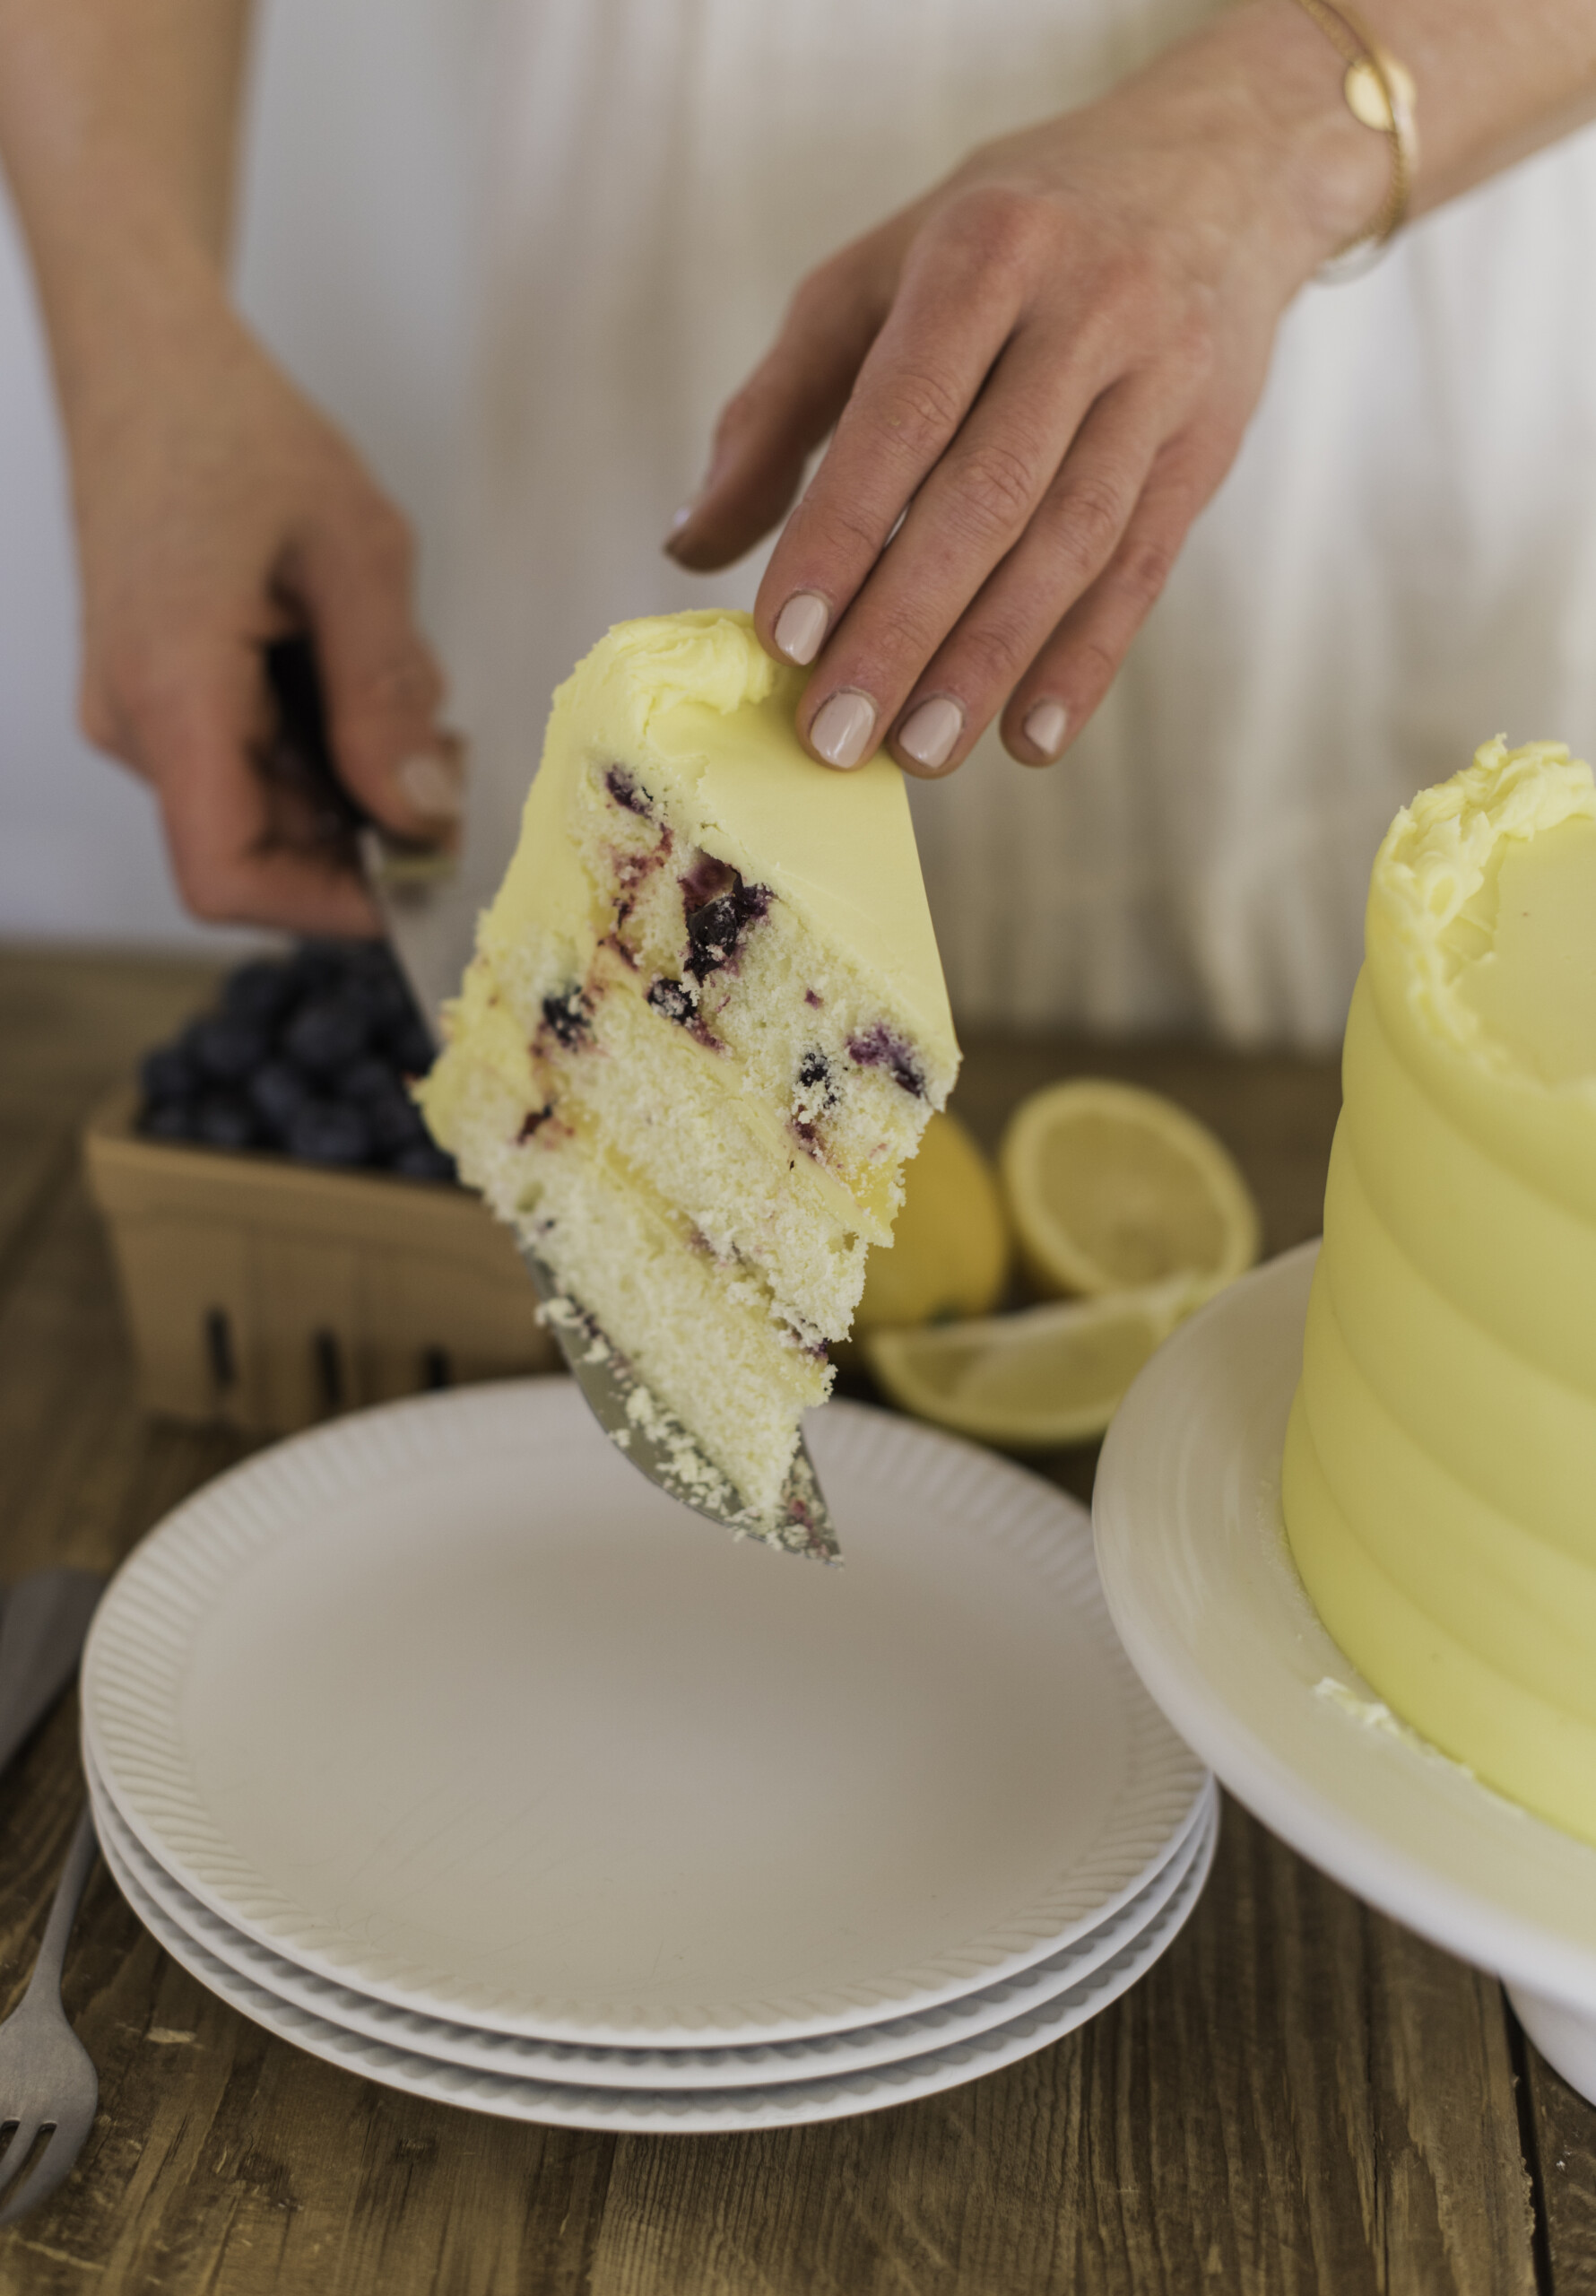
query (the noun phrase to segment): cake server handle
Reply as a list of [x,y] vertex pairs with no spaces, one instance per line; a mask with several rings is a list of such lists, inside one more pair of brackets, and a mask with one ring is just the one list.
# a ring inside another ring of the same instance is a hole
[[474,948],[476,904],[458,883],[458,856],[449,848],[410,843],[395,838],[381,827],[339,779],[331,747],[318,666],[309,638],[298,634],[269,643],[264,650],[265,673],[275,715],[273,735],[259,761],[267,777],[306,796],[317,810],[319,832],[363,875],[383,921],[384,930],[435,1045],[440,1040],[440,1008],[457,990]]

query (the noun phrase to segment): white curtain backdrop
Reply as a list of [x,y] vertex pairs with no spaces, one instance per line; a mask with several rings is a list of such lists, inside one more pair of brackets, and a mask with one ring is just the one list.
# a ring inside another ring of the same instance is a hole
[[[989,738],[951,781],[912,787],[927,882],[956,1011],[965,1019],[1120,1030],[1209,1028],[1235,1041],[1335,1042],[1360,957],[1363,900],[1375,847],[1397,806],[1497,731],[1591,744],[1596,712],[1596,140],[1588,133],[1415,228],[1357,283],[1310,289],[1286,318],[1265,397],[1233,474],[1201,521],[1108,702],[1058,769],[1028,772]],[[703,454],[710,413],[765,346],[802,270],[942,173],[973,142],[1093,93],[1208,12],[1201,0],[921,0],[909,42],[898,0],[543,0],[524,8],[499,95],[489,265],[463,639],[480,766],[475,857],[490,875],[509,841],[553,682],[610,621],[700,598],[748,602],[759,563],[704,586],[660,560],[657,539]]]
[[[478,293],[483,135],[498,32],[498,0],[258,0],[238,278],[243,304],[287,366],[343,423],[422,532],[422,611],[436,632],[454,591],[462,419]],[[152,806],[139,785],[90,751],[75,732],[76,611],[61,455],[31,288],[12,210],[0,178],[0,936],[184,944],[224,938],[187,920],[173,895]]]
[[[1206,11],[1200,0],[262,0],[240,274],[244,302],[290,368],[346,425],[422,532],[424,617],[443,650],[477,758],[469,861],[483,889],[502,869],[553,685],[610,621],[682,604],[749,600],[759,561],[704,584],[671,568],[657,543],[700,466],[715,408],[765,345],[797,275],[816,258],[935,177],[974,141],[1090,94]],[[1270,386],[1236,471],[1201,523],[1115,694],[1061,769],[1030,775],[988,745],[951,782],[914,791],[926,872],[957,1007],[965,1018],[1115,1028],[1209,1027],[1236,1040],[1334,1041],[1357,963],[1368,861],[1393,808],[1496,731],[1596,742],[1596,140],[1588,133],[1414,230],[1368,279],[1306,293],[1284,324]],[[60,467],[30,300],[14,239],[0,227],[0,933],[172,939],[184,932],[143,793],[85,751],[70,728],[75,642]]]

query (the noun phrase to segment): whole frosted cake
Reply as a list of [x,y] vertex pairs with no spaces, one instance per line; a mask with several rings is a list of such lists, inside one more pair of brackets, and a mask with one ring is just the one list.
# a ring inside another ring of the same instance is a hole
[[612,630],[558,691],[516,855],[490,910],[423,1100],[429,1125],[502,1218],[516,1224],[759,1519],[775,1514],[796,1447],[800,1414],[829,1391],[828,1343],[845,1336],[862,1289],[867,1248],[889,1241],[903,1163],[952,1085],[958,1058],[900,773],[882,756],[848,775],[817,767],[798,745],[793,713],[803,680],[764,654],[746,616],[709,611],[632,622]]
[[1301,1574],[1331,1632],[1392,1709],[1491,1786],[1573,1832],[1596,1842],[1596,794],[1589,768],[1550,743],[1510,751],[1498,740],[1480,749],[1472,766],[1400,813],[1375,860],[1367,912],[1366,957],[1346,1030],[1344,1091],[1285,1467],[1285,1521]]

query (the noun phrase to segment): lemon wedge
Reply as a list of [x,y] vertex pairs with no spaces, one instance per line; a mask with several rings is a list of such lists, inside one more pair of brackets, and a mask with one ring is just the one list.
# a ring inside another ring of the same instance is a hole
[[1194,1282],[1193,1305],[1243,1274],[1258,1257],[1260,1225],[1256,1205],[1235,1161],[1209,1130],[1175,1104],[1151,1091],[1103,1080],[1081,1079],[1048,1087],[1024,1100],[1010,1122],[1000,1149],[1000,1168],[1027,1274],[1039,1292],[1104,1297],[1185,1275]]
[[1193,1283],[1184,1276],[1110,1298],[1055,1302],[1006,1316],[908,1329],[884,1329],[866,1335],[863,1346],[873,1376],[894,1402],[916,1415],[988,1444],[1019,1449],[1049,1449],[1089,1439],[1104,1431],[1127,1387],[1157,1347],[1197,1301]]
[[852,1328],[854,1335],[884,1325],[914,1326],[941,1318],[982,1316],[996,1303],[1007,1281],[1011,1257],[1010,1234],[995,1170],[964,1126],[950,1113],[932,1114],[915,1155],[904,1172],[905,1199],[895,1222],[891,1246],[871,1250],[863,1289]]

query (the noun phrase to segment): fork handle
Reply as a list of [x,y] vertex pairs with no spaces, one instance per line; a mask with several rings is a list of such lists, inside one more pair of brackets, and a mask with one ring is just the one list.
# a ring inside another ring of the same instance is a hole
[[98,1853],[98,1842],[91,1806],[85,1802],[76,1824],[56,1887],[40,1948],[27,1990],[30,1994],[42,1983],[52,1984],[58,1993],[65,1952],[80,1902]]

